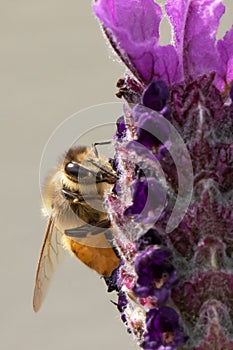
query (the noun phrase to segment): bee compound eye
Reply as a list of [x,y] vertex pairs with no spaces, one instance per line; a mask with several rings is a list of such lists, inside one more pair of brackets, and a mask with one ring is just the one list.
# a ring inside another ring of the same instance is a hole
[[71,162],[69,163],[65,166],[65,171],[67,174],[68,175],[78,177],[79,171],[79,167],[78,165]]
[[74,178],[78,178],[89,177],[92,175],[90,171],[87,169],[83,167],[83,166],[73,162],[69,162],[65,167],[65,170],[66,174]]

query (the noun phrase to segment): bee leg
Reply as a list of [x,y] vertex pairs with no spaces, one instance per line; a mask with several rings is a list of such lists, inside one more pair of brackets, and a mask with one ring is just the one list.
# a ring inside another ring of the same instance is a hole
[[75,203],[79,200],[78,199],[77,195],[67,190],[63,189],[62,188],[61,193],[64,197],[65,199]]
[[118,250],[115,247],[113,242],[113,238],[114,236],[111,228],[110,221],[106,219],[99,222],[96,226],[94,226],[90,225],[94,228],[90,231],[90,226],[89,224],[81,226],[76,228],[68,229],[64,231],[64,234],[75,242],[80,242],[80,239],[85,238],[91,233],[91,236],[95,236],[100,234],[104,234],[106,241],[108,244],[114,251],[117,257],[120,258]]
[[95,224],[87,224],[80,226],[76,228],[68,229],[64,231],[65,235],[69,237],[77,238],[86,237],[89,232],[90,234],[90,226],[92,226],[91,230],[91,234],[94,235],[101,234],[99,233],[104,233],[106,237],[106,239],[111,240],[113,236],[111,228],[111,224],[110,220],[106,219],[99,222]]
[[[81,238],[83,238],[87,237],[88,234],[90,234],[90,226],[92,226],[92,225],[87,224],[79,227],[65,230],[64,233],[67,236],[73,239],[73,240]],[[94,226],[93,225],[93,230],[91,230],[91,234],[94,235],[96,235],[101,233],[104,231],[102,227],[98,227]]]
[[106,228],[110,228],[111,227],[111,223],[109,219],[105,219],[100,221],[96,224],[96,227]]

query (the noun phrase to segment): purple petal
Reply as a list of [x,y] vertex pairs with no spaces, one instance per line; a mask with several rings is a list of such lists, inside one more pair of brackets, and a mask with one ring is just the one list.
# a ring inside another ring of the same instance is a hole
[[104,279],[108,288],[107,291],[110,292],[115,291],[119,291],[118,281],[119,277],[119,267],[122,266],[123,265],[123,261],[121,261],[121,262],[118,268],[117,268],[112,272],[111,276],[107,277],[104,277]]
[[147,328],[151,330],[151,338],[156,338],[158,333],[163,332],[173,331],[179,328],[179,317],[175,310],[169,307],[165,306],[160,308],[150,310],[147,314]]
[[[165,248],[156,249],[152,247],[148,249],[137,255],[135,262],[135,270],[138,276],[136,284],[134,288],[134,295],[144,298],[149,296],[154,297],[157,302],[162,304],[166,302],[169,296],[171,287],[177,279],[176,273],[174,268],[172,264],[171,265],[172,256],[171,252]],[[155,283],[156,280],[159,284],[162,280],[162,284],[159,286]],[[166,274],[166,278],[164,281],[164,274]]]
[[[163,307],[151,309],[146,315],[146,319],[147,331],[144,338],[143,349],[146,350],[158,349],[162,349],[161,345],[163,345],[167,348],[171,350],[175,349],[179,346],[181,346],[187,341],[187,337],[183,334],[182,330],[179,325],[179,317],[176,311],[169,307],[165,306]],[[167,332],[172,332],[174,337],[167,343],[163,337],[163,333]]]
[[120,116],[122,117],[119,117],[116,123],[117,127],[116,137],[120,140],[121,140],[125,137],[126,133],[127,130],[125,121],[124,116]]
[[153,75],[153,79],[161,79],[163,80],[169,85],[180,82],[183,78],[182,68],[180,59],[178,54],[174,46],[170,45],[166,45],[168,46],[158,46],[154,48],[153,52],[154,70]]
[[127,326],[127,320],[124,312],[127,306],[128,302],[127,298],[125,294],[125,293],[120,292],[118,295],[118,303],[116,304],[119,312],[121,313],[121,318],[124,324],[125,323]]
[[150,149],[155,145],[160,145],[162,141],[164,144],[169,138],[169,128],[165,119],[162,115],[150,109],[140,105],[136,105],[133,110],[133,117],[136,122],[137,127],[136,131],[137,137],[137,141],[149,149]]
[[156,229],[152,228],[150,229],[136,241],[136,247],[137,251],[142,251],[147,247],[151,245],[161,245],[162,241],[162,237],[161,237]]
[[105,32],[110,42],[114,49],[123,61],[138,79],[148,83],[153,79],[163,79],[166,83],[170,84],[178,82],[182,80],[181,67],[177,53],[175,49],[171,44],[163,47],[158,46],[159,32],[159,27],[162,16],[161,7],[152,0],[132,0],[128,1],[118,0],[97,0],[93,7],[96,15],[103,24]]
[[161,184],[154,178],[149,177],[142,181],[138,180],[134,182],[131,188],[132,192],[132,198],[133,204],[127,208],[124,213],[125,216],[133,216],[136,221],[143,221],[144,219],[149,220],[157,220],[161,214],[165,205],[166,199],[166,194]]
[[133,201],[133,205],[132,205],[126,209],[124,214],[127,216],[130,215],[140,214],[145,206],[146,204],[148,193],[148,186],[147,181],[136,181],[132,186],[132,193]]
[[218,63],[218,53],[215,45],[216,35],[220,19],[225,9],[221,0],[168,0],[166,6],[166,10],[174,29],[174,36],[176,48],[184,69],[184,76],[192,75],[195,76],[207,73],[216,70]]
[[161,80],[155,80],[150,83],[148,87],[144,90],[142,97],[142,101],[143,105],[153,110],[158,111],[162,110],[165,106],[168,98],[169,98],[169,89],[167,85]]
[[217,72],[218,73],[218,77],[216,79],[217,81],[217,85],[220,90],[223,90],[225,86],[225,83],[230,84],[233,80],[233,25],[230,30],[226,33],[223,39],[218,41],[217,45],[217,49],[219,54],[219,68]]
[[159,26],[162,16],[161,7],[152,0],[97,0],[94,5],[94,12],[103,24],[106,30],[110,40],[116,50],[127,65],[134,73],[138,72],[141,78],[146,81],[150,81],[154,63],[153,56],[153,48],[159,40]]
[[119,40],[124,31],[128,35],[133,42],[139,44],[146,41],[151,42],[149,41],[157,42],[159,38],[159,26],[162,14],[159,6],[152,0],[131,0],[127,1],[119,0],[97,0],[94,6],[95,13],[107,27],[115,30],[119,35]]

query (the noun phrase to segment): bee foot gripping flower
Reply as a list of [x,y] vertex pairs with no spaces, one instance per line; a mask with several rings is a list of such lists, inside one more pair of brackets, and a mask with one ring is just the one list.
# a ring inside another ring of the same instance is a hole
[[225,9],[222,0],[166,0],[165,10],[173,30],[173,44],[163,46],[159,45],[159,27],[162,17],[162,9],[155,0],[97,0],[94,4],[94,10],[112,47],[126,65],[129,71],[124,79],[119,80],[117,96],[125,98],[124,115],[118,119],[115,137],[115,158],[112,163],[119,177],[112,193],[107,196],[106,203],[113,227],[115,243],[122,262],[110,280],[106,280],[110,290],[117,290],[118,296],[117,307],[127,328],[144,350],[171,350],[176,349],[211,350],[233,350],[233,279],[232,275],[233,259],[233,188],[232,184],[233,168],[233,26],[220,41],[215,39],[220,19]]

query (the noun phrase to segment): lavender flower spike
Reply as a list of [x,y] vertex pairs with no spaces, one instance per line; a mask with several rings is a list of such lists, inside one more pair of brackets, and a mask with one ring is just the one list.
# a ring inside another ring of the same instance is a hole
[[[113,192],[106,196],[106,204],[113,230],[115,247],[121,259],[121,264],[110,279],[106,280],[109,289],[118,293],[117,307],[128,330],[144,350],[233,350],[233,184],[233,27],[218,41],[216,35],[225,8],[222,0],[166,0],[164,8],[173,30],[173,43],[165,46],[159,46],[159,27],[162,17],[161,6],[155,0],[95,0],[94,10],[112,47],[131,72],[121,79],[120,91],[116,96],[125,98],[124,115],[117,121],[117,130],[114,137],[115,145],[114,168],[119,176]],[[172,217],[173,226],[169,224]]]

